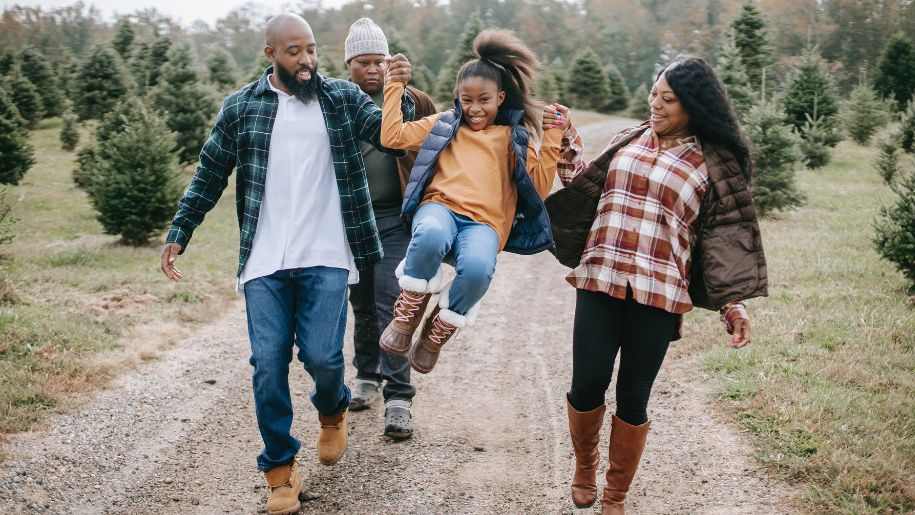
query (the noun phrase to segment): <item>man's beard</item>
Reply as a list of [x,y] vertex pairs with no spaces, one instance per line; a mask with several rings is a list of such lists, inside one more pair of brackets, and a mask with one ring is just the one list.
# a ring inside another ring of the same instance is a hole
[[[319,87],[319,83],[317,63],[314,68],[305,67],[298,70],[294,73],[291,73],[279,64],[276,64],[275,69],[277,76],[280,81],[289,91],[294,96],[304,103],[308,103],[315,98]],[[309,69],[311,73],[311,78],[305,82],[300,82],[296,77],[296,73],[305,69]]]

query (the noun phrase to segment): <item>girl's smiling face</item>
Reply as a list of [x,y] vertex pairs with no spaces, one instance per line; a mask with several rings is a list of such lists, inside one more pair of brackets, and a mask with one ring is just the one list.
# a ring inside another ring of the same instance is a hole
[[495,81],[480,77],[474,76],[466,78],[459,84],[458,93],[462,108],[465,122],[472,130],[477,131],[484,129],[494,123],[500,106],[504,101],[506,95],[504,91],[499,90],[498,85]]

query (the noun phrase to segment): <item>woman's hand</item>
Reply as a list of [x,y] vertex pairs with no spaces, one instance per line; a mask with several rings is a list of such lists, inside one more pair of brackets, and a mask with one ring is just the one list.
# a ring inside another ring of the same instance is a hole
[[728,334],[732,336],[728,344],[731,348],[742,348],[751,342],[751,326],[748,314],[745,307],[742,303],[734,303],[726,305],[721,311],[721,320],[725,323]]
[[544,106],[543,123],[543,129],[546,130],[558,128],[564,131],[568,129],[571,125],[571,120],[568,107],[567,107],[557,103]]

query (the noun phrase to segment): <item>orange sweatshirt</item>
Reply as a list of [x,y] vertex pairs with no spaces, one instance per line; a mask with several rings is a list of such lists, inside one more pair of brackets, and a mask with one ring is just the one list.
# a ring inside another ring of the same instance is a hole
[[[476,132],[462,123],[455,137],[439,156],[433,178],[426,190],[422,202],[434,202],[445,206],[454,212],[491,227],[499,234],[501,249],[506,244],[516,212],[517,190],[512,178],[514,155],[511,150],[511,127],[503,125],[493,125]],[[441,114],[435,114],[413,122],[404,122],[400,107],[405,84],[398,82],[387,82],[384,88],[384,97],[381,142],[384,147],[417,151]],[[552,188],[561,145],[562,131],[558,129],[545,130],[540,153],[529,143],[527,159],[527,170],[539,195],[544,199]]]

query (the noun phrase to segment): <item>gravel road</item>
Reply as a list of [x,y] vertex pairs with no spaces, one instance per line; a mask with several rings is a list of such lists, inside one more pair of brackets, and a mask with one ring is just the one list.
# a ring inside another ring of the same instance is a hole
[[[548,254],[526,257],[503,254],[478,320],[446,348],[437,369],[427,377],[416,374],[415,437],[399,444],[383,437],[382,408],[350,414],[350,447],[341,462],[329,468],[318,464],[314,445],[318,427],[316,414],[307,399],[311,381],[299,366],[290,377],[297,414],[293,429],[305,445],[298,458],[305,472],[308,497],[302,513],[569,513],[575,511],[567,495],[573,457],[567,431],[564,398],[571,372],[570,342],[574,292],[562,279],[565,269]],[[0,466],[0,513],[159,514],[260,513],[266,494],[254,460],[261,446],[254,417],[243,306],[239,303],[225,316],[153,361],[121,376],[75,413],[53,417],[45,430],[13,436],[3,450],[9,456]],[[768,479],[754,462],[746,439],[716,416],[702,375],[691,358],[670,358],[661,371],[649,410],[654,423],[641,468],[630,495],[632,514],[730,514],[791,513],[792,488]],[[623,120],[583,128],[585,142],[598,147]],[[347,336],[347,360],[352,352],[350,331]]]

